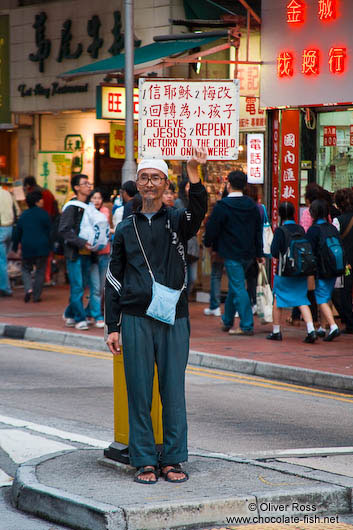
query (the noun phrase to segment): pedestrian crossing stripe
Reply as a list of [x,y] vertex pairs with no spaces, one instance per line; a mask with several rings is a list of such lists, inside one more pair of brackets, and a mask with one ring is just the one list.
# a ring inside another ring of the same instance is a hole
[[[335,522],[334,525],[331,523],[318,523],[280,524],[271,524],[273,523],[266,524],[244,525],[231,526],[221,527],[211,527],[201,529],[203,530],[353,530],[353,526],[351,524],[339,523]],[[326,516],[321,515],[322,520]]]
[[47,454],[67,450],[77,449],[73,446],[35,435],[16,429],[0,429],[0,446],[9,456],[14,462],[20,464],[32,459],[40,457]]

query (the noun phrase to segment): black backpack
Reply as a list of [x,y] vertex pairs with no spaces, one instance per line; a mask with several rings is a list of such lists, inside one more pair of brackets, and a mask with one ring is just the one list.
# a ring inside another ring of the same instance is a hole
[[57,255],[64,255],[64,241],[62,237],[59,232],[59,227],[60,219],[61,215],[58,213],[52,222],[51,229],[51,238],[53,253]]
[[317,262],[318,264],[318,276],[321,278],[333,278],[342,275],[345,270],[345,258],[341,240],[339,233],[333,225],[327,223],[323,224],[317,224],[320,230],[320,237],[319,241]]
[[285,252],[280,254],[279,263],[279,275],[286,277],[303,277],[315,274],[316,270],[316,261],[310,242],[306,239],[304,230],[301,226],[297,225],[297,230],[293,233],[284,226],[279,227],[284,232],[285,240]]

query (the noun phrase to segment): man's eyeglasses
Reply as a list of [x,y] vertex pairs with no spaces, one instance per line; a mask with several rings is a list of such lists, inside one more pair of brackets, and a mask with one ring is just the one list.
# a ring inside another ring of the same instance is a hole
[[158,186],[160,185],[162,181],[166,180],[166,177],[162,177],[158,175],[153,175],[150,177],[146,175],[142,175],[138,177],[137,182],[142,185],[147,185],[147,184],[150,180],[152,184],[156,186]]
[[91,183],[88,181],[83,181],[78,185],[83,186],[91,186]]

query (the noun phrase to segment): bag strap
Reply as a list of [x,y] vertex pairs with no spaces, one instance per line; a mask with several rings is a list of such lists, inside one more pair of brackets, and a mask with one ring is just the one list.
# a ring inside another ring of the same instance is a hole
[[351,230],[353,226],[353,214],[348,225],[345,230],[343,234],[341,234],[341,239],[343,239],[348,235]]
[[260,263],[259,265],[259,269],[258,280],[257,285],[261,285],[263,286],[268,284],[269,283],[268,280],[265,266],[263,265],[265,264]]
[[269,226],[270,224],[268,216],[267,211],[267,210],[265,206],[266,205],[261,205],[263,206],[264,216],[264,225],[266,222]]
[[153,273],[146,255],[137,229],[136,222],[136,217],[134,214],[133,219],[133,223],[135,231],[138,241],[139,245],[145,260],[150,274],[152,278],[153,282],[155,282],[155,279]]

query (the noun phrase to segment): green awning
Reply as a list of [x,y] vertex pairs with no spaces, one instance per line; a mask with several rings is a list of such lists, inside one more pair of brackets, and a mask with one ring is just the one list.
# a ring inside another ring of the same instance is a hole
[[[190,39],[186,40],[157,42],[135,49],[134,60],[134,64],[137,65],[161,59],[172,55],[179,54],[188,50],[199,47],[220,39],[218,35],[217,37],[208,37],[197,39]],[[108,58],[59,74],[58,77],[65,78],[71,78],[84,75],[105,74],[112,73],[124,69],[125,54],[120,54],[115,56]]]

